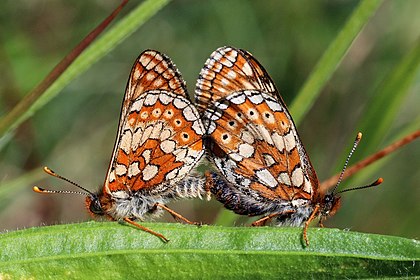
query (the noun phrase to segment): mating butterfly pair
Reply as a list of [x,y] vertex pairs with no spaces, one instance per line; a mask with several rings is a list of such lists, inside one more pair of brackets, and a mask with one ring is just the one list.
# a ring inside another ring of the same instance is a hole
[[[97,195],[47,169],[47,173],[68,181],[86,192],[73,192],[87,195],[86,203],[90,212],[96,215],[104,215],[115,220],[123,220],[167,241],[164,236],[140,225],[135,220],[141,220],[150,215],[156,215],[166,210],[176,219],[192,223],[164,205],[171,199],[200,197],[210,192],[229,209],[239,214],[254,216],[265,215],[252,225],[263,225],[271,220],[280,225],[304,226],[304,239],[308,245],[306,230],[310,222],[321,215],[321,220],[335,212],[339,206],[340,198],[334,194],[320,193],[318,179],[298,135],[295,125],[281,97],[268,74],[256,59],[248,52],[230,47],[223,47],[213,52],[200,73],[196,88],[196,109],[189,99],[184,81],[175,66],[168,57],[156,51],[148,50],[142,53],[133,66],[125,93],[116,142],[104,185]],[[219,172],[206,172],[205,179],[191,172],[205,153],[205,145]],[[35,191],[43,193],[59,193],[35,187]],[[380,184],[380,179],[371,185]]]

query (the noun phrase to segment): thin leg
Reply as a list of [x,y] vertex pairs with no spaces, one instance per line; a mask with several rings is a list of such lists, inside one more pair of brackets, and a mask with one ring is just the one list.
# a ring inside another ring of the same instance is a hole
[[155,208],[159,207],[166,211],[173,216],[174,219],[179,222],[179,221],[183,221],[185,223],[193,225],[201,225],[201,223],[197,222],[192,222],[181,215],[173,210],[169,208],[165,205],[158,203],[157,202],[154,206]]
[[252,223],[252,226],[265,226],[267,222],[271,220],[273,218],[277,216],[279,216],[287,214],[295,213],[297,211],[293,210],[288,210],[281,212],[277,213],[273,213],[269,215],[265,216],[262,218]]
[[311,221],[315,219],[317,214],[318,214],[320,206],[318,205],[316,205],[313,211],[307,221],[305,222],[303,232],[303,237],[307,246],[309,246],[309,241],[307,237],[307,230]]
[[319,227],[324,228],[323,222],[325,219],[325,217],[324,219],[322,215],[319,221],[319,225],[318,223]]
[[150,229],[143,226],[139,224],[128,218],[124,218],[123,220],[128,223],[144,231],[156,236],[162,240],[166,243],[170,241],[161,234],[151,230]]
[[210,190],[213,183],[213,181],[211,177],[211,174],[208,170],[206,173],[205,171],[205,176],[206,180],[205,185],[206,199],[208,201],[212,200],[211,199],[211,192]]

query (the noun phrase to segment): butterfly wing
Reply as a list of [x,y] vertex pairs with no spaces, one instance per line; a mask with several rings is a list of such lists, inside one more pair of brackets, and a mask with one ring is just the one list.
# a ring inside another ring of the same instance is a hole
[[163,192],[186,176],[204,154],[202,139],[204,128],[197,110],[189,100],[184,81],[175,66],[168,57],[154,50],[147,50],[138,57],[131,71],[126,90],[121,113],[117,137],[105,182],[104,192],[108,193],[122,191],[131,193],[142,190],[146,191]]
[[248,52],[230,47],[223,47],[212,53],[201,72],[196,87],[196,98],[197,106],[203,118],[204,125],[211,141],[210,152],[213,160],[221,173],[229,184],[229,188],[234,188],[240,193],[261,201],[272,201],[289,202],[296,199],[302,199],[309,200],[316,193],[318,186],[318,179],[299,137],[291,116],[268,74],[258,61]]

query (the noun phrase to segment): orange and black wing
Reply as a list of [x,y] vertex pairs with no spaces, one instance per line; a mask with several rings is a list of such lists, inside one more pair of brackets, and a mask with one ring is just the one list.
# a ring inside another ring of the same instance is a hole
[[202,139],[204,128],[197,110],[188,98],[185,83],[175,66],[167,56],[154,50],[147,50],[138,57],[131,71],[126,90],[121,113],[117,137],[105,182],[104,192],[111,193],[118,197],[117,191],[122,191],[121,195],[142,190],[152,190],[156,193],[164,192],[175,183],[184,178],[200,159],[204,153]]
[[[202,118],[210,142],[209,146],[211,157],[220,172],[228,183],[223,187],[231,188],[233,193],[240,194],[240,199],[244,200],[248,198],[257,201],[286,203],[298,199],[310,200],[318,188],[318,179],[299,137],[291,116],[286,107],[271,78],[258,61],[248,52],[230,47],[223,47],[215,51],[206,62],[199,76],[196,87],[196,102]],[[244,211],[236,211],[245,214],[254,214]]]

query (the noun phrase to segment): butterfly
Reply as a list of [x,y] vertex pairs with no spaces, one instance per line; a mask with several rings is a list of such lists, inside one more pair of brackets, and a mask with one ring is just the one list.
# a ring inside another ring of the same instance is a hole
[[113,220],[122,220],[159,237],[165,241],[169,241],[164,236],[145,227],[135,222],[150,216],[157,216],[166,210],[176,219],[191,224],[193,223],[165,205],[171,199],[201,197],[203,191],[204,179],[191,173],[204,154],[204,149],[202,137],[204,133],[204,127],[197,110],[189,99],[185,83],[176,67],[167,56],[154,50],[146,50],[138,57],[133,66],[128,81],[122,106],[117,136],[109,166],[103,186],[97,193],[93,193],[47,168],[43,168],[48,174],[63,179],[80,188],[83,192],[45,190],[34,186],[34,191],[41,193],[77,193],[86,195],[86,205],[89,212],[95,216],[105,216]]
[[[304,226],[303,235],[306,244],[309,245],[307,230],[310,222],[319,217],[320,226],[326,217],[334,215],[340,205],[341,197],[336,193],[322,193],[319,187],[319,181],[291,116],[283,100],[267,72],[259,62],[247,51],[231,47],[222,47],[213,52],[201,70],[196,86],[196,105],[202,117],[206,132],[206,141],[211,159],[219,172],[206,172],[206,189],[210,192],[227,208],[238,214],[263,217],[253,223],[254,227],[264,225],[270,221],[281,226]],[[382,183],[381,177],[372,184],[361,188]],[[357,138],[356,143],[360,142],[361,134]]]

